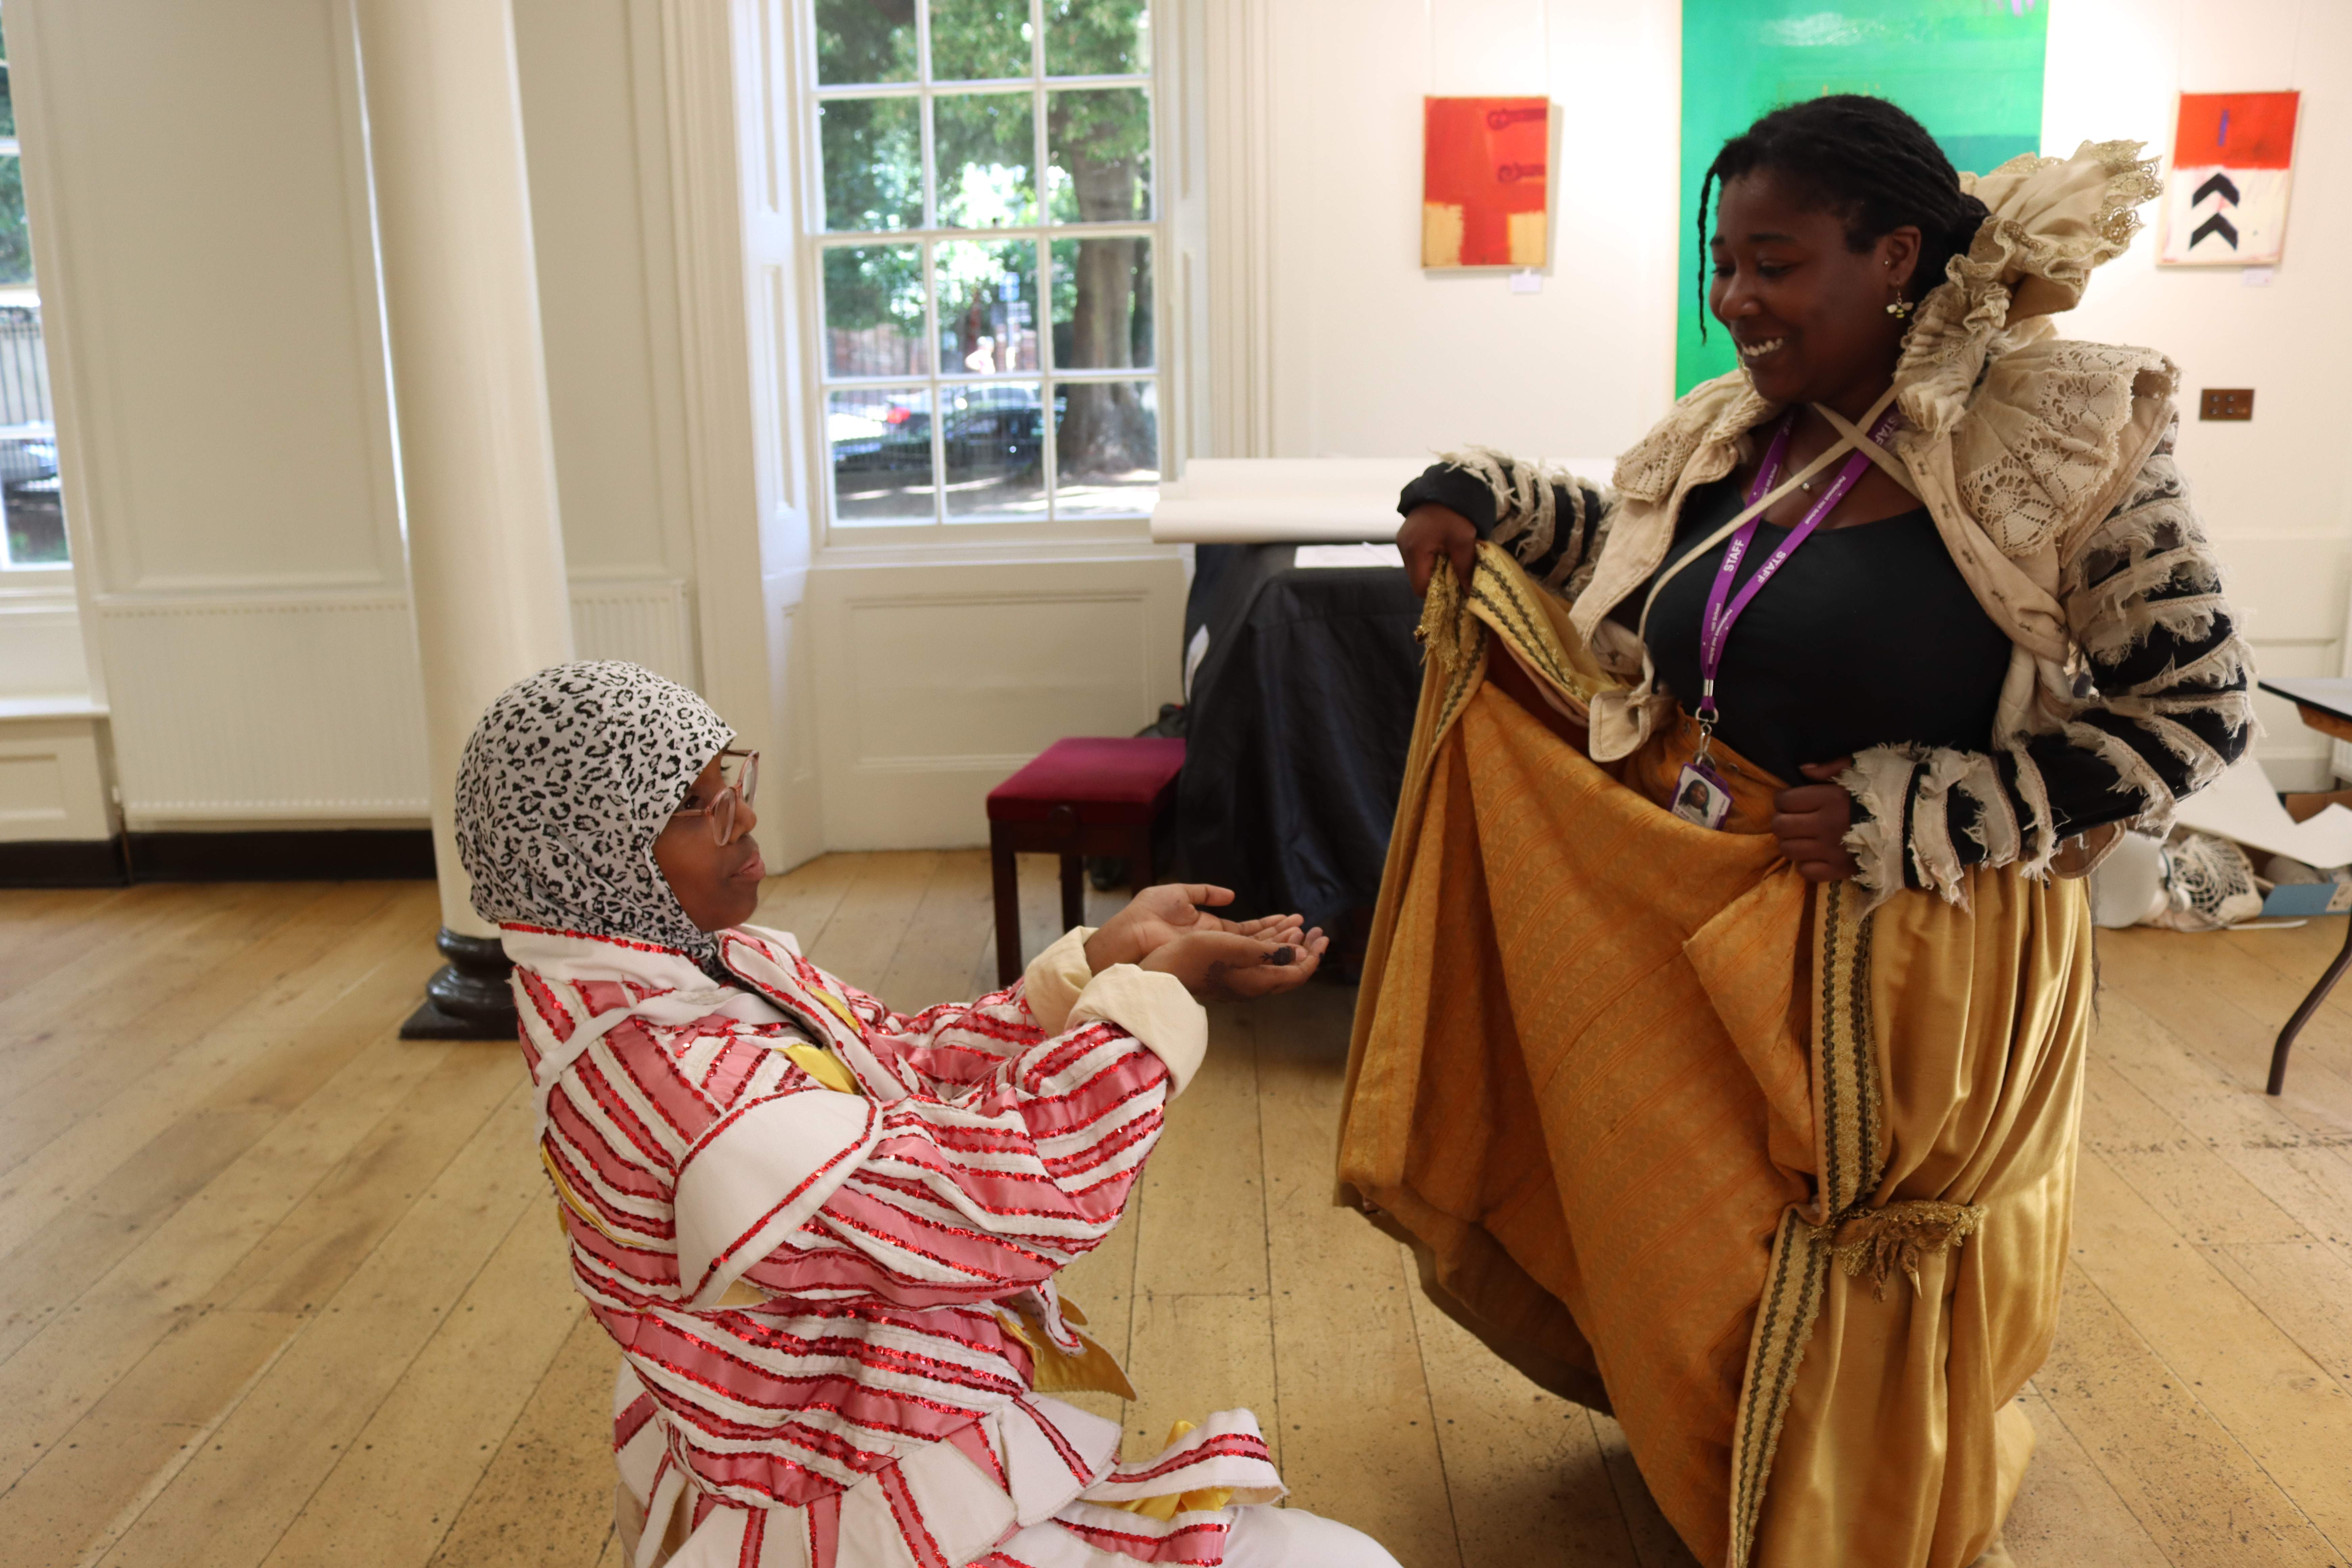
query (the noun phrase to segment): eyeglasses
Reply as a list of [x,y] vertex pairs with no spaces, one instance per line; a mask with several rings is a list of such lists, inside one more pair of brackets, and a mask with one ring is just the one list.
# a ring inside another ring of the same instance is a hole
[[720,752],[722,778],[729,759],[740,759],[733,779],[725,784],[708,806],[684,808],[673,813],[673,816],[707,816],[711,824],[714,841],[722,847],[735,838],[739,805],[749,805],[753,798],[758,779],[759,752],[727,749]]

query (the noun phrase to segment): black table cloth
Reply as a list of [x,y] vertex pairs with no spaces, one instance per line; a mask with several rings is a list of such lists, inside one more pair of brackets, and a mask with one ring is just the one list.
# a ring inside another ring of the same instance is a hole
[[1185,647],[1206,626],[1210,643],[1192,679],[1186,718],[1187,750],[1171,857],[1177,878],[1221,884],[1235,890],[1237,916],[1297,910],[1311,924],[1336,931],[1347,911],[1376,901],[1423,675],[1420,650],[1412,637],[1422,611],[1401,567],[1298,569],[1294,545],[1202,545],[1187,605]]

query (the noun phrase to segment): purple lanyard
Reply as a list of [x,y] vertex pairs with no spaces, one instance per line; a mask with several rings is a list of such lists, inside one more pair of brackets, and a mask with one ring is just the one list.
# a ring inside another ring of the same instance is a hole
[[[1720,720],[1713,700],[1726,645],[1732,626],[1761,589],[1854,485],[1872,459],[1859,449],[1845,461],[1835,479],[1792,531],[1735,595],[1730,588],[1762,520],[1759,512],[1733,534],[1717,569],[1704,611],[1700,650],[1701,698],[1695,718],[1708,733]],[[1747,505],[1753,506],[1775,487],[1798,415],[1793,408],[1782,422],[1748,492]],[[1895,426],[1899,416],[1891,406],[1867,433],[1872,443],[1882,443]]]

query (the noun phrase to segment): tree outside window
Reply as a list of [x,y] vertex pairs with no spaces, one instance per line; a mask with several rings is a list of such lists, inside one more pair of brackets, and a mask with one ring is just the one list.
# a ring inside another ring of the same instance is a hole
[[1155,500],[1160,466],[1154,265],[1160,212],[1153,187],[1150,16],[1148,0],[811,0],[815,42],[814,115],[821,178],[822,378],[836,526],[1143,515]]

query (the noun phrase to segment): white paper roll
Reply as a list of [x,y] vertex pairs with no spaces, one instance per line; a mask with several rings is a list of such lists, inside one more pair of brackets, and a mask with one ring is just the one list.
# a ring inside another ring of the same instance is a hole
[[[1204,543],[1391,542],[1402,521],[1395,510],[1399,492],[1434,459],[1419,457],[1385,459],[1194,459],[1181,482],[1164,486],[1152,515],[1151,535],[1155,542]],[[1597,485],[1606,485],[1613,459],[1570,459],[1560,465]]]

